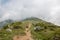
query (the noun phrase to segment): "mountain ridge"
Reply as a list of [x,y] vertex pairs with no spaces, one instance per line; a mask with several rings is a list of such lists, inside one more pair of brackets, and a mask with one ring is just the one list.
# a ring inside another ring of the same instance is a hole
[[[47,21],[34,17],[30,17],[25,19],[24,19],[21,21],[16,21],[19,22],[29,21],[32,22],[33,24],[36,23],[40,23],[50,25],[59,26],[54,24],[50,22],[47,22]],[[9,24],[14,22],[16,22],[10,19],[9,19],[1,22],[0,23],[0,27],[2,27],[7,24]]]

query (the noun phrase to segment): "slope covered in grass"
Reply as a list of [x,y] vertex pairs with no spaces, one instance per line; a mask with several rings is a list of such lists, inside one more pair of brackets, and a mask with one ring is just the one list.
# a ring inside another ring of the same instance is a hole
[[[29,22],[30,23],[32,24],[30,29],[29,29],[31,32],[32,38],[35,40],[60,40],[60,26],[55,25],[49,22],[44,21],[44,20],[33,17],[29,18],[28,18],[21,21],[17,21],[6,25],[0,30],[0,40],[13,40],[13,37],[16,35],[20,35],[21,36],[26,35],[24,31],[26,30],[25,27],[26,29],[26,25],[27,27]],[[37,27],[37,25],[39,30],[37,30],[33,29]],[[43,28],[42,30],[40,29]]]
[[15,22],[4,26],[0,31],[0,40],[13,40],[13,37],[16,35],[25,35],[25,31],[24,33],[25,28],[23,27],[21,22]]

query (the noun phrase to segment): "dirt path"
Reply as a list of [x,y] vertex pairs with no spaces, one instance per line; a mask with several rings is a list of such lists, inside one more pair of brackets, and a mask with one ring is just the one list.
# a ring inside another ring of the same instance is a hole
[[31,33],[29,29],[30,29],[31,25],[29,22],[28,29],[27,27],[25,31],[26,35],[24,36],[16,36],[12,39],[15,40],[33,40],[31,37]]

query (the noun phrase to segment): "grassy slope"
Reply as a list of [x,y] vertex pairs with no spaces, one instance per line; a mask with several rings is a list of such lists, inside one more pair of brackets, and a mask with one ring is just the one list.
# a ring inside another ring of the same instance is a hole
[[[59,35],[59,36],[56,37],[59,37],[58,40],[60,40],[60,32],[60,26],[58,26],[48,22],[42,20],[42,21],[37,20],[33,20],[32,23],[31,32],[32,36],[34,39],[35,40],[54,40],[56,39],[52,39],[57,35]],[[38,31],[34,31],[34,27],[37,27],[35,26],[40,26],[42,28],[43,27],[45,29]],[[31,21],[30,19],[29,21]],[[34,23],[34,21],[35,21],[35,22]]]
[[[4,27],[0,32],[0,40],[12,40],[13,36],[18,35],[25,35],[24,30],[25,30],[25,26],[29,23],[28,22],[32,23],[32,26],[30,30],[31,30],[32,38],[33,36],[34,40],[54,40],[52,38],[56,35],[60,35],[60,30],[59,26],[53,24],[42,20],[37,18],[30,18],[26,19],[21,22],[16,22],[9,24],[5,26]],[[19,26],[19,29],[15,30],[16,29],[12,29],[12,32],[8,32],[5,30],[9,28],[8,25],[10,25],[10,27],[14,28],[15,26]],[[36,26],[40,26],[45,28],[44,29],[39,31],[34,31],[34,27]]]
[[[16,23],[8,24],[8,25],[4,26],[5,27],[1,30],[0,31],[0,40],[12,40],[13,36],[18,35],[25,35],[24,29],[25,31],[25,29],[20,22],[14,22]],[[10,28],[7,26],[10,25],[10,27],[14,28],[12,30],[12,32],[9,32],[5,30]],[[18,29],[14,29],[15,25],[16,26],[20,27]]]

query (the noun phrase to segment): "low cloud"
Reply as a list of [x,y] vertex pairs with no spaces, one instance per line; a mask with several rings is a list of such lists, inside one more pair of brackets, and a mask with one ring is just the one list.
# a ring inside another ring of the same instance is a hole
[[19,20],[29,17],[33,17],[31,16],[36,17],[37,17],[45,20],[53,23],[58,24],[60,25],[60,0],[8,0],[4,1],[4,0],[3,1],[1,0],[1,1],[0,5],[1,3],[0,8],[0,13],[1,17],[0,15],[0,20],[4,20],[8,19]]

